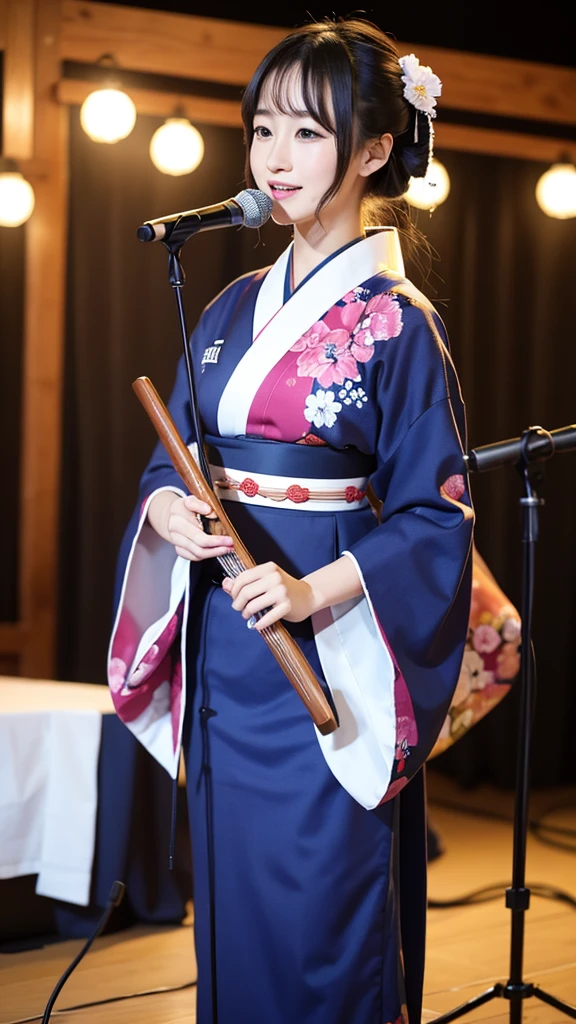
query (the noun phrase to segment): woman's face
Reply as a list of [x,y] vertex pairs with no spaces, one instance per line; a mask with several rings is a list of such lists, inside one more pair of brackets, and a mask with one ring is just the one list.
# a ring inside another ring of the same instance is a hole
[[[275,223],[301,225],[316,221],[316,209],[322,197],[332,184],[336,173],[337,153],[335,136],[319,125],[305,109],[298,73],[296,72],[286,81],[285,92],[289,107],[299,113],[282,113],[273,106],[271,83],[265,82],[260,94],[253,124],[254,132],[250,155],[252,173],[258,188],[270,196],[274,202],[272,216]],[[321,211],[322,221],[336,213],[341,204],[352,201],[350,182],[357,182],[358,174],[351,164],[337,196]],[[333,113],[331,100],[328,105],[329,116]]]

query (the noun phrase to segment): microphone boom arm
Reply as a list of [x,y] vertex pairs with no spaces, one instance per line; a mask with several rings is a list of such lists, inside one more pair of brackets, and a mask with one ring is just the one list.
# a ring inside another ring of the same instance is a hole
[[468,470],[476,472],[483,472],[497,468],[509,463],[517,463],[522,456],[529,463],[549,459],[557,452],[576,449],[576,424],[550,431],[538,426],[530,427],[521,437],[513,438],[469,450],[464,456]]

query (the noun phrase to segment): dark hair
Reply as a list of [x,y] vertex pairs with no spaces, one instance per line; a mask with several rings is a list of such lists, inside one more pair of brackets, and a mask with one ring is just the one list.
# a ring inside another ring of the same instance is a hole
[[[414,235],[407,203],[400,198],[407,190],[410,177],[425,176],[430,154],[430,123],[427,115],[418,111],[403,96],[404,86],[396,48],[386,34],[370,22],[354,19],[335,22],[329,20],[304,26],[287,36],[266,55],[256,70],[244,93],[242,107],[246,147],[246,181],[250,187],[255,187],[250,165],[250,151],[254,133],[253,120],[263,85],[272,74],[272,101],[276,109],[285,113],[295,113],[290,106],[288,85],[295,70],[301,74],[302,96],[306,110],[327,131],[336,136],[337,166],[334,180],[318,204],[317,215],[339,190],[353,154],[363,143],[387,133],[393,135],[394,143],[387,163],[368,178],[364,195],[367,217],[372,224],[393,223]],[[326,103],[326,86],[330,88],[335,118],[330,118]]]

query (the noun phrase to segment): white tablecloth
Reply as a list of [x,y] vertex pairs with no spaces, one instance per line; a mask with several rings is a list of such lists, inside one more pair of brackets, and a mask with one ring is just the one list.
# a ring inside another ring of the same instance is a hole
[[98,793],[97,780],[102,714],[114,712],[107,687],[88,684],[33,680],[0,676],[0,879],[37,873],[36,893],[80,905],[88,905],[94,849]]

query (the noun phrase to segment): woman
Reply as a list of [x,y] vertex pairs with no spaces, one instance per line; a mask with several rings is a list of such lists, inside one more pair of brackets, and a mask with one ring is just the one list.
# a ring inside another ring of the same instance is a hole
[[[175,777],[182,741],[184,747],[194,860],[199,1024],[399,1024],[420,1021],[425,917],[425,841],[422,766],[442,727],[460,669],[469,615],[473,513],[464,475],[465,422],[462,402],[442,323],[430,304],[405,278],[395,228],[363,235],[365,203],[387,218],[411,175],[424,175],[431,152],[431,116],[441,83],[411,55],[400,60],[388,37],[366,22],[313,24],[290,35],[263,59],[243,99],[248,183],[272,197],[274,221],[293,228],[293,242],[274,266],[231,283],[204,312],[190,342],[214,486],[258,565],[232,581],[221,578],[214,558],[231,551],[232,539],[204,534],[197,516],[210,508],[188,495],[160,445],[142,477],[140,499],[120,554],[118,610],[110,651],[110,681],[119,715]],[[329,737],[316,736],[310,718],[257,632],[283,617],[336,707],[341,726]],[[186,443],[194,444],[183,365],[169,407]]]

